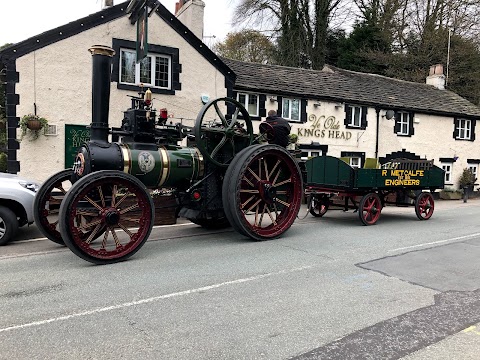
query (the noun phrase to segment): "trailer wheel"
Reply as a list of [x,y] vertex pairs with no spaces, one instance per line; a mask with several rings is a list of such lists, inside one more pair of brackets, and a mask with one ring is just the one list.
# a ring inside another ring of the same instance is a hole
[[420,220],[429,220],[432,215],[434,211],[434,201],[433,197],[431,193],[425,192],[423,192],[417,195],[415,202],[415,212],[417,216]]
[[241,233],[255,240],[265,240],[274,238],[279,236],[289,229],[295,220],[301,205],[301,200],[303,192],[301,173],[297,163],[286,150],[276,145],[259,145],[249,147],[235,163],[230,175],[227,197],[223,199],[224,205],[230,208],[225,214],[230,217],[229,221],[239,228]]
[[154,206],[152,198],[146,188],[139,180],[132,176],[118,171],[110,171],[106,170],[92,173],[78,180],[67,193],[61,205],[59,214],[61,235],[69,249],[84,260],[97,264],[105,264],[118,262],[126,259],[138,251],[148,239],[154,223]]
[[71,182],[70,180],[73,173],[73,169],[66,169],[55,174],[44,182],[36,194],[34,202],[34,215],[35,223],[42,234],[50,240],[58,244],[65,245],[59,230],[59,209],[67,191],[71,186]]
[[326,213],[328,211],[329,205],[329,200],[324,196],[323,195],[320,199],[316,196],[312,195],[311,199],[309,199],[310,208],[309,210],[311,214],[312,215],[316,217],[323,217]]
[[360,219],[364,225],[371,225],[375,224],[378,220],[380,216],[381,210],[382,209],[380,197],[375,193],[369,193],[364,195],[361,200],[359,206],[359,213]]
[[[249,113],[242,104],[235,100],[230,98],[220,98],[211,101],[204,105],[197,117],[194,127],[194,132],[196,145],[204,157],[210,162],[221,167],[228,167],[229,164],[241,150],[251,145],[253,141],[253,128]],[[230,110],[231,115],[227,115],[227,110]]]

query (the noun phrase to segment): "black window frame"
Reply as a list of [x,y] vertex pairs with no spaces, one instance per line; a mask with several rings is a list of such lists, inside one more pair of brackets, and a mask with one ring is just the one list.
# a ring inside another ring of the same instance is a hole
[[[287,119],[286,120],[290,123],[295,124],[306,123],[307,121],[307,108],[308,102],[306,99],[298,98],[300,101],[300,121],[291,121]],[[283,112],[283,96],[277,96],[277,114],[281,115]],[[288,98],[293,98],[290,96],[285,96]]]
[[[412,112],[404,111],[396,111],[394,119],[395,119],[394,132],[397,136],[404,137],[410,137],[415,134],[414,133],[414,115],[416,115]],[[401,128],[400,123],[402,114],[407,114],[408,116],[408,130],[407,134],[401,134],[400,132]]]
[[[180,75],[182,71],[182,67],[179,61],[179,49],[155,44],[149,44],[148,45],[150,54],[166,55],[170,57],[171,61],[171,77],[170,81],[171,85],[171,89],[165,89],[153,87],[149,87],[152,92],[158,94],[175,95],[176,90],[181,90]],[[137,92],[141,90],[140,86],[129,84],[120,83],[120,53],[121,49],[136,50],[136,42],[122,39],[112,38],[112,48],[116,51],[113,59],[112,78],[112,82],[117,82],[117,89],[135,91]]]
[[[345,115],[344,124],[347,129],[351,129],[364,130],[367,128],[368,124],[367,116],[368,112],[368,107],[357,104],[345,104],[344,108],[345,112]],[[350,120],[352,116],[352,107],[360,107],[361,109],[361,113],[360,126],[354,126],[350,124]]]
[[[454,118],[454,125],[453,138],[457,141],[475,141],[475,133],[476,119],[460,118]],[[470,138],[467,139],[459,138],[459,134],[460,122],[462,120],[469,120],[470,122]]]

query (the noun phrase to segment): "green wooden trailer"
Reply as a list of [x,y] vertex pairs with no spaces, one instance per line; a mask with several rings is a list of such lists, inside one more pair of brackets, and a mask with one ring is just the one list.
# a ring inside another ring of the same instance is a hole
[[358,211],[361,221],[366,225],[374,225],[379,218],[382,208],[387,205],[406,206],[414,206],[417,217],[422,220],[427,220],[432,216],[434,209],[434,199],[432,193],[439,189],[444,188],[444,171],[433,164],[433,160],[423,160],[395,159],[381,166],[376,159],[367,159],[363,168],[354,168],[349,165],[344,158],[338,158],[330,156],[322,156],[309,159],[305,162],[306,178],[305,194],[308,195],[311,214],[318,217],[324,216],[328,209],[337,208],[345,211],[351,209]]

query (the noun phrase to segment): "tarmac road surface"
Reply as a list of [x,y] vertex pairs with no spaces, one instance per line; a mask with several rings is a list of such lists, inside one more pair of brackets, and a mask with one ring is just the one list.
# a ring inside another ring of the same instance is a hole
[[428,221],[418,221],[412,208],[385,208],[376,226],[363,226],[354,212],[330,211],[321,219],[310,217],[296,221],[290,230],[279,239],[263,242],[253,242],[230,230],[211,232],[185,222],[169,227],[156,228],[143,248],[128,261],[114,265],[96,266],[82,260],[65,248],[36,237],[34,228],[26,229],[24,238],[0,249],[0,359],[343,359],[478,359],[480,351],[480,226],[480,200],[470,200],[466,204],[461,201],[437,201],[434,216]]

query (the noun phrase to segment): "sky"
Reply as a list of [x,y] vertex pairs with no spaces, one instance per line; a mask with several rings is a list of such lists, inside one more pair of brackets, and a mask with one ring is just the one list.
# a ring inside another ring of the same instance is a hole
[[[101,10],[102,0],[0,0],[0,46],[6,43],[14,43],[22,41],[28,38],[86,16]],[[231,2],[226,0],[202,0],[206,3],[204,25],[204,42],[210,45],[216,41],[222,40],[231,29]],[[159,0],[170,12],[174,13],[176,0]],[[114,5],[120,4],[126,0],[114,0]]]

